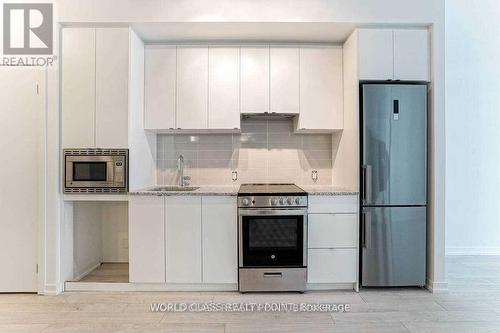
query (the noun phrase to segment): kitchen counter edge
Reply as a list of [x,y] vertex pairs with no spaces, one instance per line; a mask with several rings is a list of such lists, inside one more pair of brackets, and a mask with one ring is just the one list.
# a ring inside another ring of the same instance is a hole
[[[231,187],[233,186],[200,186],[199,189],[192,191],[154,191],[146,189],[138,190],[129,192],[129,195],[140,196],[237,196],[238,194],[239,186]],[[358,195],[360,192],[355,191],[332,186],[320,186],[316,187],[312,186],[299,186],[307,192],[309,196],[333,196],[354,195]]]

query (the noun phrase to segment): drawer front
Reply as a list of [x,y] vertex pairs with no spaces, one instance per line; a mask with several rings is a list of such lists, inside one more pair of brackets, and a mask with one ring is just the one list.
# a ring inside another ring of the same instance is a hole
[[358,241],[358,221],[357,214],[308,214],[308,248],[336,248],[357,247]]
[[346,195],[342,196],[308,196],[308,209],[309,213],[325,213],[323,214],[332,213],[357,213],[358,209],[358,195]]
[[353,283],[357,281],[357,249],[310,249],[308,252],[308,283]]
[[239,292],[272,291],[304,291],[306,286],[306,268],[287,268],[283,269],[277,268],[239,268]]

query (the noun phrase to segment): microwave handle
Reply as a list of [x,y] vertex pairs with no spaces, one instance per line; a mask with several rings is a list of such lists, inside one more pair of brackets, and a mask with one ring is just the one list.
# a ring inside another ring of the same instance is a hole
[[110,161],[105,164],[107,164],[106,173],[107,182],[114,182],[114,166],[115,162],[114,161]]

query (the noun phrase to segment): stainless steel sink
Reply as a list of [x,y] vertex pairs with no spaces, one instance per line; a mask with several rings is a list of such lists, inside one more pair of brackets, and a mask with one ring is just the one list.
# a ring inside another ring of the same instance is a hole
[[150,190],[151,191],[193,191],[199,189],[199,187],[189,186],[163,186],[159,187],[156,187]]

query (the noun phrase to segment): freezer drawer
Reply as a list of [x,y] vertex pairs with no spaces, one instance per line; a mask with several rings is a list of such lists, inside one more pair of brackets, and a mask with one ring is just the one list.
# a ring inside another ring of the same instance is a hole
[[381,207],[363,208],[362,217],[361,251],[362,255],[362,286],[421,286],[425,285],[426,267],[426,207]]

